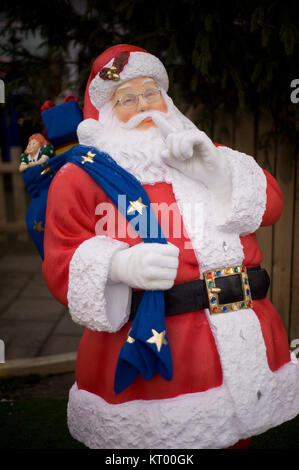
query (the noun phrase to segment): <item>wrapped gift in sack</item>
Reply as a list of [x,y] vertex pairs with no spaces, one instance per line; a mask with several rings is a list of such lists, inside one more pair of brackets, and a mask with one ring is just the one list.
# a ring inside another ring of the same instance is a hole
[[56,106],[51,100],[45,101],[41,108],[41,115],[48,137],[55,149],[56,155],[58,155],[68,150],[78,143],[76,130],[83,117],[82,112],[78,104],[77,99],[74,95],[68,95],[62,104]]

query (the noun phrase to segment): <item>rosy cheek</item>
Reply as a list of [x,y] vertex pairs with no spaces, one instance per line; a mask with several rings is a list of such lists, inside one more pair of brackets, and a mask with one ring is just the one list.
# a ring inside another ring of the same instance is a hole
[[158,103],[157,103],[155,107],[155,110],[162,112],[167,112],[167,107],[165,102],[163,101]]
[[121,122],[126,122],[132,117],[136,114],[135,110],[126,110],[122,108],[117,110],[116,114],[118,118]]

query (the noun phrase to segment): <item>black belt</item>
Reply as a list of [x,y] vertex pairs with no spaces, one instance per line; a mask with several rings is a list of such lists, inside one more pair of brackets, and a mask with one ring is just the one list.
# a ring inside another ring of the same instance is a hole
[[[261,266],[246,268],[241,266],[239,267],[221,268],[222,270],[216,270],[205,273],[205,280],[198,280],[176,285],[170,289],[165,291],[165,314],[168,316],[191,312],[202,309],[209,308],[211,313],[223,313],[228,311],[251,307],[252,305],[251,300],[262,299],[266,297],[270,283],[270,279],[266,270],[259,267]],[[137,291],[132,294],[131,310],[129,320],[133,320],[136,314],[144,293],[144,291]],[[220,289],[222,292],[212,293]],[[215,287],[209,287],[210,284]]]

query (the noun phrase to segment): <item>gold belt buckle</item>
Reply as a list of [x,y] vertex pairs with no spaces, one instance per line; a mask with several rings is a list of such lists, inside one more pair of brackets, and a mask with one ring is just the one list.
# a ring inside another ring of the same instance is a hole
[[[205,281],[208,295],[209,305],[209,309],[211,314],[223,313],[250,308],[252,307],[252,300],[249,282],[246,268],[243,264],[238,266],[234,266],[219,268],[211,270],[205,271],[203,274]],[[232,275],[239,275],[241,279],[242,288],[243,292],[243,299],[240,301],[224,304],[219,304],[219,295],[221,292],[221,288],[217,287],[215,281],[217,278],[230,276]]]

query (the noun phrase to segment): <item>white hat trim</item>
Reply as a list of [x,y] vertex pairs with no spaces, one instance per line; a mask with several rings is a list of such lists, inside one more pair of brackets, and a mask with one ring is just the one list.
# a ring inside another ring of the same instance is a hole
[[[160,87],[167,91],[169,84],[168,76],[165,68],[161,61],[156,57],[148,53],[140,52],[131,52],[129,58],[128,62],[120,73],[120,80],[116,81],[110,80],[104,80],[97,75],[91,82],[89,88],[89,94],[92,104],[99,110],[106,102],[110,100],[114,93],[116,88],[126,81],[140,77],[150,77],[154,79]],[[111,67],[114,59],[112,59],[104,67]]]

